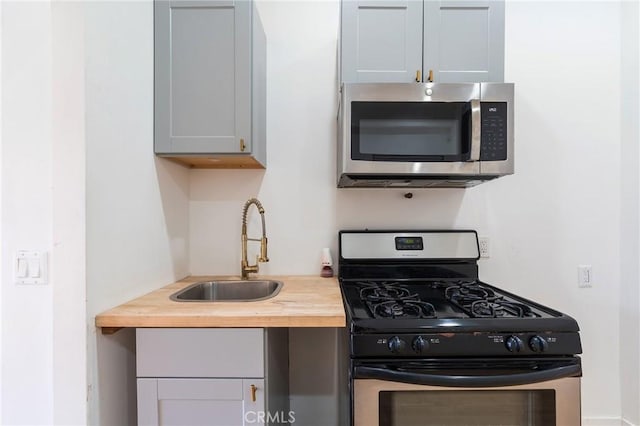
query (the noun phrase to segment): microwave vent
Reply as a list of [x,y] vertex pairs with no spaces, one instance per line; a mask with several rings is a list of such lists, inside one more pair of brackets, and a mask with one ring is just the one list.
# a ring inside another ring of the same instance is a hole
[[343,188],[463,188],[472,187],[498,176],[453,177],[451,176],[411,176],[411,178],[404,176],[400,176],[396,177],[387,175],[364,175],[342,174],[338,183],[338,187]]

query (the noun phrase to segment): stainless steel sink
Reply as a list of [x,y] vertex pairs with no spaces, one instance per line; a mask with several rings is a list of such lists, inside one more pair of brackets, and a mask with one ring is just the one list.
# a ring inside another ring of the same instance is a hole
[[277,295],[282,287],[283,283],[279,281],[265,280],[221,280],[215,281],[197,282],[171,295],[170,299],[183,302],[214,302],[218,301],[235,302],[258,301],[268,299]]

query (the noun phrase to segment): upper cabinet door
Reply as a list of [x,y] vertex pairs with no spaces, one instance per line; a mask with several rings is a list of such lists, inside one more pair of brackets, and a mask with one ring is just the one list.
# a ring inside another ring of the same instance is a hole
[[424,49],[424,65],[425,81],[430,69],[434,71],[434,80],[441,83],[464,82],[504,82],[504,1],[487,1],[479,0],[467,1],[453,0],[425,1]]
[[251,3],[246,1],[203,0],[197,1],[175,1],[155,0],[155,7],[155,149],[156,153],[237,153],[251,149]]
[[342,82],[409,82],[416,81],[416,73],[422,70],[422,28],[423,6],[422,0],[343,0],[342,5],[341,45],[342,53]]

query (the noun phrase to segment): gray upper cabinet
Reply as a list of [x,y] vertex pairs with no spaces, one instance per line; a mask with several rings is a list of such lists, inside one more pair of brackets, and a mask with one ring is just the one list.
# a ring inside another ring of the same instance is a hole
[[155,82],[154,141],[156,154],[169,157],[194,167],[244,167],[263,168],[266,164],[265,129],[266,68],[265,37],[254,3],[250,1],[190,0],[167,1],[155,0],[154,66]]
[[504,82],[504,1],[486,1],[476,0],[470,1],[444,0],[442,1],[425,1],[424,52],[424,67],[425,73],[432,69],[434,73],[434,81],[446,83],[467,82]]
[[504,80],[504,0],[485,1],[481,0],[464,1],[454,0],[343,0],[341,14],[341,81],[349,83],[356,82],[403,82],[426,81],[432,69],[435,82],[500,82]]
[[345,0],[342,4],[341,44],[342,56],[342,82],[402,82],[415,81],[416,74],[422,67],[423,1],[392,0],[380,1],[350,1]]

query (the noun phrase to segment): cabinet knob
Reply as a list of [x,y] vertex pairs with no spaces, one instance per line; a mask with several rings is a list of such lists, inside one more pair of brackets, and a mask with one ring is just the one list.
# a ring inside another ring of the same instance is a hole
[[256,395],[257,387],[253,384],[250,385],[251,393],[251,398],[252,402],[256,402]]
[[416,76],[415,81],[417,82],[421,82],[421,71],[419,70],[416,71]]
[[434,70],[430,69],[428,75],[428,80],[426,81],[430,82],[433,82],[433,71]]
[[240,141],[240,151],[243,152],[245,151],[246,147],[245,142],[243,138],[241,138]]

